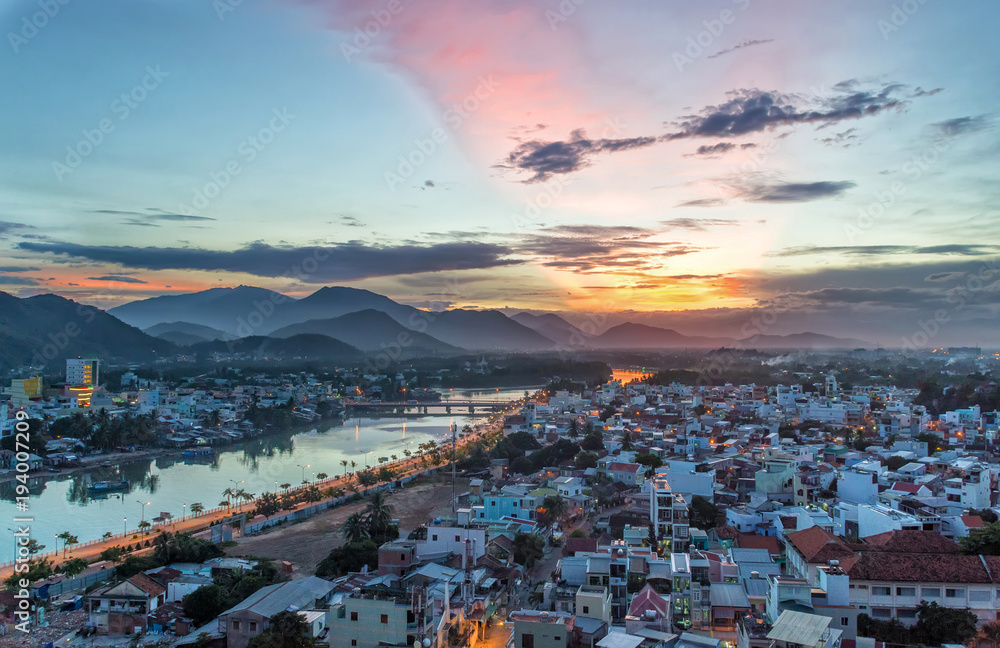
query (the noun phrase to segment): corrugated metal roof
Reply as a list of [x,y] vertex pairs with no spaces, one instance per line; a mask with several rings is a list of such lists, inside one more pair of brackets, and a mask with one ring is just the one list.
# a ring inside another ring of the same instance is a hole
[[719,583],[711,585],[710,594],[710,599],[713,607],[744,608],[750,608],[750,603],[745,588],[741,583]]
[[831,618],[817,615],[786,610],[783,611],[767,636],[768,639],[808,646],[817,646],[820,642],[831,621]]

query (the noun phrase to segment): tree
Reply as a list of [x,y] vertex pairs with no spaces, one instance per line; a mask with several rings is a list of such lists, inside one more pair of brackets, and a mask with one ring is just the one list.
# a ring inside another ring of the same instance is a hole
[[960,539],[961,553],[972,555],[1000,555],[1000,522],[994,522],[982,527],[970,529],[968,536],[964,537]]
[[517,532],[513,541],[514,549],[514,561],[530,569],[535,563],[540,558],[544,555],[544,541],[538,535],[531,533]]
[[714,528],[719,514],[719,509],[709,500],[699,495],[694,495],[689,510],[691,526],[704,530]]
[[372,537],[378,537],[384,535],[392,525],[392,508],[388,503],[384,492],[379,491],[372,494],[371,498],[365,510],[366,520],[369,532]]
[[371,569],[378,566],[378,546],[372,539],[368,538],[358,542],[345,544],[332,550],[325,559],[318,564],[315,575],[324,578],[341,576],[351,572],[358,572],[366,565]]
[[915,642],[933,646],[939,646],[943,643],[963,644],[976,635],[978,621],[977,617],[971,610],[945,608],[934,602],[921,601],[917,608],[918,621],[911,630]]
[[368,525],[363,514],[357,512],[350,515],[345,522],[341,531],[348,543],[358,543],[369,537],[368,534]]
[[281,508],[279,498],[276,494],[265,492],[260,497],[254,510],[254,515],[263,515],[267,518],[279,512]]
[[193,620],[196,626],[206,623],[228,609],[228,599],[226,590],[221,586],[214,584],[200,587],[183,598],[182,605],[185,615]]
[[202,503],[198,502],[194,502],[190,507],[192,515],[197,515],[204,511],[204,507]]
[[551,523],[560,522],[568,513],[568,506],[565,500],[560,496],[556,495],[554,496],[548,496],[544,498],[541,508],[545,518]]
[[648,469],[653,470],[662,466],[663,462],[661,458],[652,454],[639,453],[635,455],[634,462],[646,466]]
[[282,611],[271,617],[268,629],[251,639],[246,648],[311,648],[315,645],[315,641],[311,635],[311,629],[305,619],[296,612],[290,611]]
[[605,448],[602,434],[598,431],[594,431],[586,434],[580,443],[580,447],[584,450],[592,451],[594,452],[602,450]]
[[316,479],[320,481],[325,480],[328,478],[328,474],[324,472],[320,472],[322,473],[317,473],[316,478]]
[[597,468],[598,457],[595,453],[587,451],[581,451],[574,459],[574,464],[577,469],[585,470],[589,468]]
[[891,456],[886,460],[886,464],[885,464],[890,472],[897,472],[901,467],[909,462],[908,460],[902,457],[898,456]]
[[113,546],[115,547],[110,547],[101,552],[100,557],[101,561],[108,561],[114,563],[118,563],[122,560],[126,553],[125,549],[119,546]]
[[27,563],[28,567],[26,571],[15,572],[6,580],[6,584],[9,589],[20,588],[20,579],[26,579],[30,584],[40,580],[48,578],[53,575],[54,571],[52,562],[46,558],[38,560],[33,558]]
[[344,468],[344,477],[348,476],[347,475],[347,468],[349,464],[348,460],[341,460],[341,462],[340,462]]
[[81,573],[89,567],[89,563],[85,560],[81,558],[73,558],[61,564],[59,570],[69,578],[73,578]]

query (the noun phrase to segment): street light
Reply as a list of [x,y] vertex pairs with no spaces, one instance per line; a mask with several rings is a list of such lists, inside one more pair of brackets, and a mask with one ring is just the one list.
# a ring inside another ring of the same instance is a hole
[[123,536],[127,535],[127,517],[123,517]]
[[146,502],[144,503],[138,500],[135,500],[142,505],[142,512],[140,526],[144,520],[144,508],[145,506],[150,504],[150,502]]
[[296,465],[302,469],[302,480],[303,484],[306,481],[304,475],[304,473],[305,469],[310,467],[310,464],[302,465],[300,464]]
[[183,522],[186,518],[186,503],[183,503],[182,506],[182,520]]

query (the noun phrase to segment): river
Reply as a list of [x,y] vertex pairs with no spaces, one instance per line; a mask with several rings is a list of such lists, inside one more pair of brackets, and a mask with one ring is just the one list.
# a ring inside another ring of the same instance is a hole
[[[207,509],[218,506],[227,487],[238,487],[255,494],[272,490],[284,483],[299,484],[322,472],[332,476],[343,473],[342,460],[355,461],[359,468],[378,464],[379,457],[403,456],[406,449],[416,452],[419,445],[433,439],[441,443],[450,440],[449,426],[453,421],[460,428],[483,419],[465,414],[410,417],[349,418],[345,421],[325,421],[310,430],[272,434],[221,447],[215,460],[186,460],[176,452],[170,456],[129,461],[76,474],[33,479],[29,502],[32,536],[49,550],[56,548],[56,535],[68,530],[82,542],[98,539],[106,532],[121,533],[125,525],[132,531],[142,519],[148,521],[166,511],[178,519],[197,501]],[[450,399],[497,399],[503,403],[523,396],[523,389],[444,390]],[[131,482],[130,491],[96,498],[88,496],[88,483],[123,478]],[[16,482],[0,483],[0,519],[10,520],[26,514],[17,512],[13,499]],[[0,540],[0,563],[13,559],[13,521],[2,532],[7,541]]]

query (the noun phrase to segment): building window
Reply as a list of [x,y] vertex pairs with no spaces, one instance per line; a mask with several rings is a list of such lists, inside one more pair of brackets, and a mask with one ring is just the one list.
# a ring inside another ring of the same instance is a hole
[[432,537],[432,541],[437,541],[438,539],[438,537],[435,533]]
[[987,591],[975,590],[971,590],[969,593],[969,597],[970,601],[975,602],[989,602],[991,599],[991,592]]
[[946,588],[945,593],[946,598],[965,598],[965,590],[961,588]]
[[916,595],[916,591],[914,587],[896,587],[896,595],[902,597],[912,597]]
[[351,646],[357,646],[357,639],[352,639],[351,642]]
[[380,619],[382,624],[388,624],[388,615],[386,614],[381,614],[381,619]]
[[926,599],[933,598],[940,598],[941,594],[941,588],[921,588],[921,594],[922,598]]
[[455,536],[455,541],[458,542],[460,541],[460,536],[458,535]]
[[235,632],[240,630],[240,623],[237,619],[232,622],[232,628]]
[[254,633],[257,629],[257,622],[249,622],[249,630]]
[[891,596],[891,588],[882,586],[872,586],[872,595],[879,596]]
[[534,648],[534,639],[533,634],[527,633],[522,635],[521,648]]
[[846,627],[849,625],[849,621],[848,617],[841,617],[841,625],[842,627]]
[[589,612],[589,606],[583,606],[583,614],[588,614]]
[[350,612],[350,617],[351,621],[358,621],[358,612],[354,611]]
[[405,561],[406,557],[406,554],[400,554],[400,559],[401,561]]

